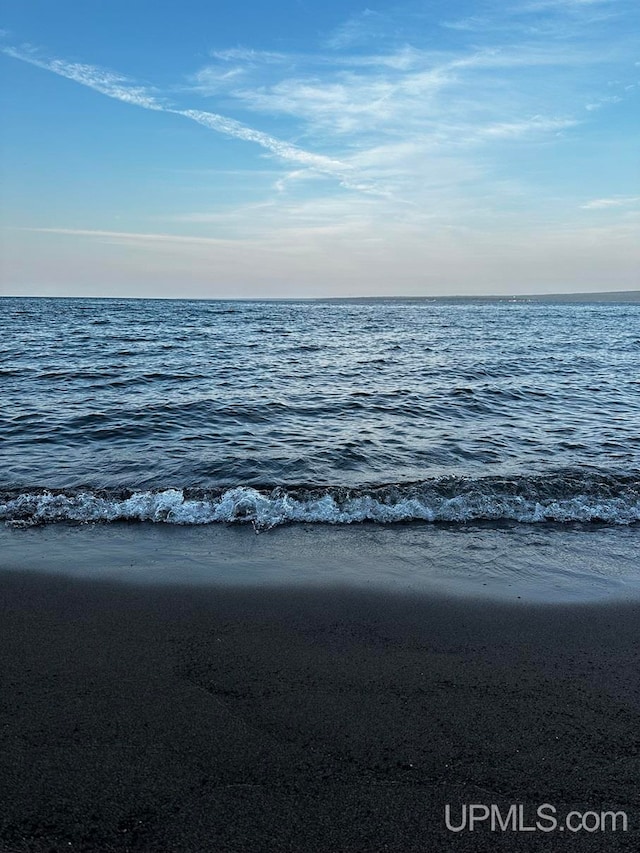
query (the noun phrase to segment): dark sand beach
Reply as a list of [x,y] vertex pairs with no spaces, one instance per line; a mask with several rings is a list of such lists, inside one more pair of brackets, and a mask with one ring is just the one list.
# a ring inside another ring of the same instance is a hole
[[[132,584],[98,577],[102,551],[90,549],[91,530],[75,533],[12,532],[13,550],[4,548],[5,571],[0,574],[0,848],[4,853],[30,851],[298,851],[637,850],[640,842],[640,645],[640,605],[630,600],[559,604],[448,595],[439,590],[407,591],[339,585]],[[446,803],[455,815],[468,803],[526,806],[528,816],[542,803],[552,804],[561,818],[568,810],[622,810],[628,813],[628,832],[448,831],[443,818]],[[83,563],[93,579],[40,571],[60,538],[76,573]],[[15,542],[32,542],[23,549],[34,571],[19,565]],[[143,562],[144,555],[129,549],[129,563]],[[34,542],[42,549],[40,565],[34,558]],[[168,545],[166,561],[179,569]],[[75,535],[76,551],[69,550],[69,535]]]

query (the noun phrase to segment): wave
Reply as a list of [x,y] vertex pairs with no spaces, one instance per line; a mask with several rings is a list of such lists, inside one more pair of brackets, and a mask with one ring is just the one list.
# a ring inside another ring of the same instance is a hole
[[263,487],[240,486],[218,490],[171,488],[151,490],[57,490],[7,491],[0,493],[0,519],[13,526],[29,526],[65,522],[77,523],[150,522],[184,525],[199,525],[217,523],[251,523],[256,530],[265,530],[287,523],[317,523],[338,525],[365,522],[384,524],[415,521],[461,524],[483,521],[513,521],[523,523],[554,522],[558,523],[589,522],[628,525],[640,522],[640,477],[586,474],[579,472],[546,476],[499,478],[469,478],[447,477],[399,485],[382,485],[373,488]]

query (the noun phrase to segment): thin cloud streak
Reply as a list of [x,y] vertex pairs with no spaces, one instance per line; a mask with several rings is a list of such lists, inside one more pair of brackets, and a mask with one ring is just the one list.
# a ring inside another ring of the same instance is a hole
[[618,0],[533,0],[530,2],[526,3],[519,7],[517,11],[524,12],[535,12],[549,10],[556,10],[562,12],[569,10],[585,10],[597,6],[610,6],[616,3]]
[[109,97],[144,109],[182,116],[221,134],[257,144],[283,160],[302,164],[309,168],[338,178],[343,186],[362,191],[375,191],[375,187],[351,181],[349,175],[352,167],[338,160],[310,152],[241,123],[229,117],[210,112],[190,109],[182,110],[173,108],[160,101],[143,87],[135,85],[125,77],[88,64],[72,63],[57,59],[49,60],[41,59],[32,52],[24,52],[12,47],[2,47],[2,52],[11,57],[64,77]]
[[[134,217],[100,218],[99,224],[131,227],[131,232],[38,228],[43,233],[79,238],[76,243],[97,250],[97,241],[140,247],[140,257],[152,246],[164,255],[216,255],[217,249],[242,257],[243,249],[318,257],[318,271],[328,269],[336,252],[357,270],[371,255],[370,271],[378,276],[378,262],[391,282],[395,263],[415,264],[416,270],[436,270],[450,261],[438,254],[443,243],[450,247],[448,258],[471,257],[482,249],[499,274],[499,258],[508,242],[518,269],[517,255],[505,235],[522,228],[522,253],[544,227],[543,239],[550,245],[571,243],[570,227],[576,227],[575,245],[582,254],[586,223],[606,222],[611,231],[596,236],[603,246],[626,236],[631,227],[632,204],[614,195],[629,186],[601,170],[598,180],[575,180],[597,142],[593,131],[602,125],[601,105],[613,121],[627,107],[636,73],[630,38],[609,39],[609,32],[588,22],[592,11],[612,5],[607,2],[530,1],[530,12],[488,0],[481,16],[451,22],[431,21],[432,28],[415,26],[418,14],[398,26],[398,8],[383,18],[374,12],[354,17],[322,43],[291,53],[239,47],[211,51],[201,70],[188,69],[163,93],[94,66],[43,59],[29,48],[4,52],[122,101],[186,119],[214,132],[255,146],[272,157],[273,180],[251,181],[252,169],[221,192],[212,182],[187,195],[182,183],[175,204],[170,196]],[[152,231],[189,231],[202,236],[142,232],[147,227]],[[599,216],[578,211],[611,211]],[[599,138],[609,145],[609,129]],[[562,254],[562,269],[572,268]],[[336,192],[337,184],[354,192]],[[277,136],[257,129],[263,124]],[[86,224],[76,216],[67,222]]]
[[[315,53],[260,52],[245,47],[211,52],[213,61],[191,77],[198,94],[235,100],[241,108],[297,125],[298,138],[312,138],[337,151],[360,178],[376,183],[395,204],[386,206],[386,214],[412,223],[417,217],[398,210],[399,202],[419,208],[423,219],[454,214],[469,222],[473,216],[492,222],[498,210],[508,217],[527,208],[536,216],[550,215],[540,207],[545,191],[529,152],[541,144],[557,158],[594,123],[594,104],[622,108],[630,90],[617,74],[636,57],[629,40],[611,40],[593,21],[594,8],[610,8],[609,1],[531,0],[527,8],[487,2],[481,16],[463,19],[460,26],[438,23],[444,36],[435,50],[432,41],[420,43],[416,22],[424,12],[403,17],[395,10],[382,14],[368,10],[350,17]],[[482,30],[483,36],[472,44],[457,30]],[[285,178],[274,186],[281,193],[297,189]],[[574,194],[567,204],[557,203],[558,212],[580,205]],[[549,203],[555,206],[560,195],[549,185]],[[520,164],[511,176],[506,175],[511,162]],[[440,170],[447,175],[441,183],[434,178]],[[517,151],[526,145],[524,157]]]
[[309,168],[341,178],[345,185],[350,185],[348,175],[352,167],[347,164],[335,159],[309,152],[245,125],[233,119],[214,113],[198,110],[180,110],[169,109],[165,111],[186,117],[208,128],[229,136],[255,143],[275,154],[282,159],[302,164]]
[[[460,233],[441,231],[437,240],[425,240],[423,232],[408,233],[390,229],[366,231],[360,241],[347,237],[339,223],[333,229],[293,230],[279,242],[231,241],[208,239],[193,243],[193,238],[175,239],[173,235],[63,229],[45,229],[62,240],[78,238],[74,251],[74,263],[79,264],[93,287],[108,287],[114,290],[109,263],[126,258],[128,270],[137,273],[138,290],[153,295],[175,292],[175,279],[179,277],[182,296],[240,296],[389,295],[389,282],[393,282],[393,292],[407,295],[513,292],[537,292],[567,290],[567,273],[572,270],[573,289],[597,290],[605,280],[620,290],[637,288],[638,243],[631,231],[624,233],[609,228],[512,230],[498,235],[475,231],[464,234],[464,252]],[[21,271],[14,288],[19,291],[27,281],[51,280],[51,271],[46,268],[47,255],[31,251],[25,259],[19,251],[13,263]],[[75,284],[65,273],[57,278],[53,269],[53,279],[67,293]],[[131,295],[130,284],[117,286],[123,295]],[[93,237],[96,244],[83,248],[81,241]]]
[[604,210],[613,208],[628,207],[640,204],[640,196],[630,197],[616,196],[618,197],[594,199],[581,205],[581,209],[588,210]]
[[88,64],[66,62],[58,59],[46,60],[38,57],[32,49],[19,50],[9,46],[0,48],[3,54],[53,73],[92,89],[108,97],[149,110],[164,111],[166,107],[143,87],[137,86],[125,77]]
[[134,242],[165,242],[170,243],[214,246],[233,242],[224,239],[160,233],[147,233],[125,232],[95,229],[47,228],[22,228],[17,230],[46,234],[52,234],[76,237],[103,238],[123,240]]

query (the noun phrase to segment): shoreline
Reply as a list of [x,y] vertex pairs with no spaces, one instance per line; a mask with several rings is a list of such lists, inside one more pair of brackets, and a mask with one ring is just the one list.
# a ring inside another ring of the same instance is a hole
[[257,534],[249,524],[182,525],[144,522],[105,524],[61,524],[19,529],[0,524],[0,552],[4,569],[64,574],[81,579],[101,579],[136,584],[184,584],[190,586],[322,587],[340,585],[361,589],[478,599],[551,604],[640,601],[640,529],[639,525],[475,524],[449,526],[418,522],[383,525],[367,522],[350,525],[292,524]]
[[[182,852],[289,851],[363,851],[534,850],[633,850],[638,844],[637,780],[639,776],[640,686],[640,602],[543,604],[447,596],[441,593],[357,588],[349,585],[222,585],[134,584],[33,571],[0,571],[0,803],[0,849],[5,853],[46,850]],[[455,834],[445,829],[445,804],[456,810],[464,803],[553,804],[558,810],[611,808],[628,812],[630,831],[590,834],[482,831]]]

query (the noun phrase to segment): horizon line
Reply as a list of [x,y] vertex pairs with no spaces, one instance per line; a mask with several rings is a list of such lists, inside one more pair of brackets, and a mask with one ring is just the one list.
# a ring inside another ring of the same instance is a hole
[[604,301],[617,297],[634,295],[640,303],[640,288],[635,289],[604,291],[561,291],[515,294],[504,293],[468,294],[384,295],[325,296],[275,297],[262,296],[252,297],[196,297],[128,296],[66,295],[34,294],[0,294],[0,299],[52,299],[118,301],[163,301],[186,302],[228,302],[241,303],[264,302],[348,302],[393,300],[400,301],[457,300],[499,300],[518,301],[530,299],[537,300],[548,298],[567,298],[579,301],[581,297],[604,297]]

